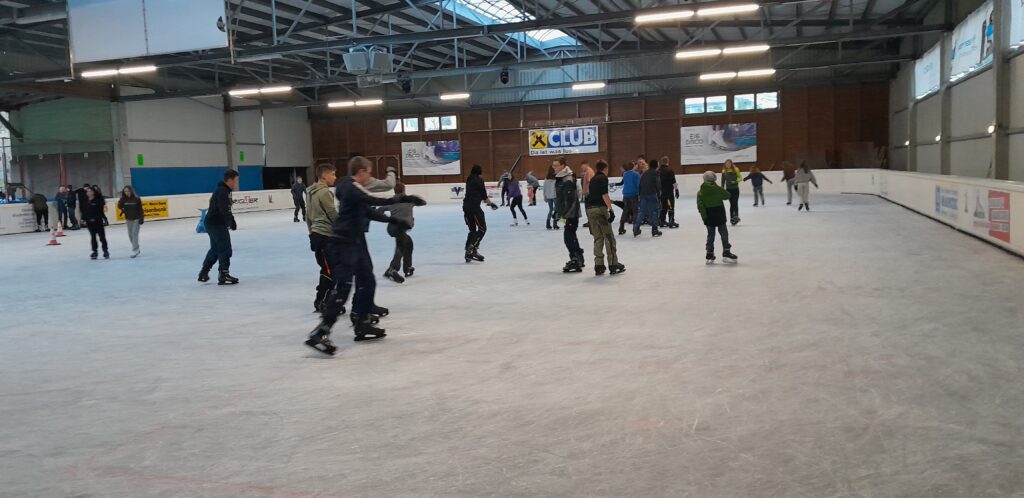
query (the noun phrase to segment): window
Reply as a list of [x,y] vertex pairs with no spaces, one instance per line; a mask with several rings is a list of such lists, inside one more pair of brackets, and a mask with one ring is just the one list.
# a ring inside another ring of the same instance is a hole
[[409,132],[415,132],[419,131],[419,119],[415,117],[411,118],[403,118],[403,124],[404,132],[408,133]]
[[401,119],[388,119],[386,122],[386,129],[387,133],[402,133],[403,130],[402,121]]
[[733,109],[736,111],[755,110],[755,94],[738,94],[733,96]]
[[766,92],[756,94],[756,109],[760,110],[771,109],[778,109],[778,92]]
[[[447,9],[461,16],[483,25],[502,24],[536,20],[536,16],[517,7],[518,1],[502,0],[474,0],[466,2],[448,2]],[[563,31],[555,29],[545,29],[514,33],[510,37],[537,48],[544,49],[567,45],[575,45],[579,43],[572,37]]]
[[703,97],[697,97],[695,98],[686,98],[684,101],[684,110],[685,114],[699,114],[705,112],[705,102]]
[[440,130],[440,117],[436,116],[431,117],[424,117],[424,131],[429,132],[436,131]]
[[457,117],[454,115],[447,116],[441,116],[441,126],[442,130],[455,130],[458,128],[457,123]]
[[720,96],[710,96],[706,98],[706,112],[711,113],[722,112],[726,112],[728,109],[727,96],[722,95]]

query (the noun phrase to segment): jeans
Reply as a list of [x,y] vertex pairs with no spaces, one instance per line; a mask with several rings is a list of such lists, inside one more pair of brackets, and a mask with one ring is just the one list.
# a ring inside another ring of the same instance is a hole
[[413,239],[408,235],[408,230],[400,227],[394,224],[388,224],[387,233],[395,239],[395,252],[388,269],[397,272],[400,268],[406,273],[412,266]]
[[727,224],[724,223],[717,226],[706,226],[707,230],[707,234],[706,249],[707,253],[712,254],[714,253],[715,234],[716,228],[721,237],[724,252],[728,251],[732,248],[729,242]]
[[327,243],[327,256],[329,264],[332,268],[335,281],[334,287],[328,294],[322,314],[322,319],[329,326],[333,326],[342,311],[354,284],[355,290],[352,313],[361,319],[367,317],[372,309],[375,295],[376,282],[373,273],[372,261],[369,254],[365,239],[357,242],[345,242],[333,239]]
[[65,204],[57,203],[57,208],[58,220],[62,227],[69,227],[69,213],[68,208]]
[[108,244],[105,235],[105,229],[101,221],[87,221],[87,226],[90,236],[92,252],[96,253],[98,248],[97,239],[101,242],[104,253],[108,253]]
[[548,228],[552,228],[552,222],[554,223],[554,227],[557,228],[558,227],[557,214],[555,210],[556,201],[555,199],[551,199],[546,201],[549,207],[549,211],[547,216],[546,225]]
[[786,179],[787,193],[787,205],[792,204],[793,192],[795,187],[794,183],[794,179]]
[[306,209],[305,200],[302,198],[293,198],[295,209],[293,215],[293,217],[296,221],[301,210],[303,220],[306,221]]
[[206,224],[206,230],[210,239],[210,247],[204,260],[202,267],[203,271],[208,272],[212,267],[215,262],[219,262],[218,269],[221,272],[229,272],[230,258],[232,255],[232,249],[229,230],[227,226],[221,225],[212,225]]
[[328,236],[316,233],[310,233],[310,245],[311,249],[314,253],[315,260],[320,268],[318,284],[316,288],[316,294],[314,300],[314,308],[321,308],[328,293],[334,286],[332,271],[332,266],[328,263],[327,256],[327,246],[329,238]]
[[516,219],[516,212],[515,210],[517,206],[524,217],[524,221],[528,219],[525,211],[523,207],[523,199],[521,195],[511,198],[509,205],[514,219]]
[[753,187],[754,199],[754,206],[759,206],[758,201],[760,198],[760,204],[766,204],[764,198],[764,190],[763,186],[757,186]]
[[465,247],[465,251],[473,251],[479,248],[479,246],[487,231],[486,221],[483,210],[478,207],[463,207],[464,219],[469,230]]
[[75,214],[76,208],[69,205],[68,210],[68,216],[70,219],[70,226],[76,227],[80,224]]
[[36,221],[37,227],[40,226],[49,228],[49,212],[47,208],[47,210],[35,211]]
[[583,252],[579,244],[577,236],[577,230],[579,226],[579,218],[567,218],[563,230],[563,241],[569,253],[570,259],[580,256]]
[[625,229],[624,228],[625,223],[633,223],[634,225],[638,214],[638,210],[639,200],[638,196],[632,195],[634,196],[623,196],[623,210],[619,227],[620,231]]
[[655,232],[658,230],[658,222],[660,206],[659,200],[657,195],[648,195],[640,198],[639,214],[634,222],[633,229],[634,235],[638,235],[641,231],[640,226],[645,223],[650,224]]
[[132,250],[137,253],[140,249],[139,242],[140,220],[126,220],[126,226],[130,242],[132,246]]
[[738,188],[736,189],[726,189],[730,195],[730,218],[734,220],[739,217],[739,196],[740,192]]
[[607,251],[608,266],[613,266],[618,264],[616,241],[609,219],[609,212],[607,207],[592,207],[587,209],[587,215],[590,222],[589,230],[594,239],[594,250],[595,266],[604,266],[605,251]]

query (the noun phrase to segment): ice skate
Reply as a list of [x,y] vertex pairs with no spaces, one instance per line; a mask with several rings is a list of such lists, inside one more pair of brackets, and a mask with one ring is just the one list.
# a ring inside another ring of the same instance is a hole
[[562,268],[563,273],[577,273],[582,272],[582,267],[580,266],[575,258],[568,261]]
[[383,274],[384,278],[385,278],[399,284],[404,283],[405,278],[399,275],[397,271],[390,269]]
[[380,339],[386,337],[385,329],[376,327],[368,318],[359,321],[355,326],[355,336],[354,341],[359,342],[369,340]]
[[606,272],[607,268],[602,265],[598,265],[594,267],[595,275],[599,276],[602,275]]
[[709,252],[706,255],[706,264],[709,265],[714,264],[716,258],[714,254],[715,253]]
[[206,282],[210,280],[209,274],[209,270],[205,269],[201,269],[197,280],[200,282]]
[[624,235],[627,233],[625,229],[624,228],[620,228],[618,231],[618,235]]
[[676,229],[680,227],[681,226],[677,223],[673,222],[669,222],[667,225],[667,228],[672,229]]
[[529,226],[530,226],[530,222],[528,220],[524,220],[526,225]]
[[110,259],[110,256],[109,251],[105,250],[103,252],[103,258],[106,259]]
[[92,260],[96,260],[98,257],[97,251],[96,253],[95,251],[91,253],[90,257]]
[[806,211],[810,211],[809,203],[805,203],[804,206]]
[[381,317],[385,317],[389,315],[389,309],[384,307],[373,304],[371,307],[370,314],[375,315]]
[[474,261],[482,262],[485,260],[484,256],[479,253],[478,251],[474,250],[472,251],[467,253],[467,258],[469,258],[473,260]]
[[[380,321],[380,316],[372,314],[368,314],[367,321],[373,325],[377,325]],[[355,327],[359,324],[361,320],[359,318],[355,313],[350,313],[349,317],[353,327]]]
[[238,283],[240,280],[232,276],[226,271],[220,271],[218,277],[218,285],[233,285]]
[[511,224],[509,225],[512,227],[517,227],[519,225],[518,222],[519,221],[515,221]]
[[732,226],[734,226],[738,224],[741,220],[737,215],[736,217],[732,217],[730,221]]
[[575,258],[580,268],[585,268],[585,263],[584,252],[581,248]]
[[663,231],[662,233],[657,227],[653,227],[652,232],[652,237],[659,237],[663,235]]
[[414,267],[410,267],[405,270],[404,271],[404,275],[407,279],[408,278],[414,275],[415,269]]
[[737,263],[738,257],[730,251],[728,250],[727,250],[723,252],[723,260],[728,263]]
[[130,257],[133,259],[138,257],[140,255],[141,251],[135,250],[137,251],[133,251]]
[[804,206],[805,205],[801,203],[798,207],[798,211],[802,211]]
[[322,353],[329,355],[334,355],[337,349],[333,344],[329,338],[330,328],[321,323],[310,334],[308,338],[305,342],[306,345]]
[[618,264],[614,264],[609,267],[609,273],[612,275],[620,274],[624,272],[626,268],[625,267],[625,266],[620,263]]

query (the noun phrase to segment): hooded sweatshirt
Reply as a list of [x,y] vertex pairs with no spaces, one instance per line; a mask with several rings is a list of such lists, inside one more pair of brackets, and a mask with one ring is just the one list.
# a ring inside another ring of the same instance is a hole
[[540,188],[540,183],[537,177],[536,177],[531,170],[527,175],[526,180],[529,187],[534,188]]
[[543,190],[543,194],[545,201],[550,200],[555,200],[557,197],[557,179],[545,179]]
[[522,196],[520,182],[515,180],[509,180],[507,184],[507,197],[512,198]]
[[639,193],[640,197],[654,196],[659,198],[661,191],[661,185],[660,174],[655,168],[651,168],[644,172],[641,176],[639,184]]
[[30,203],[35,211],[40,212],[49,210],[46,197],[41,194],[37,193],[30,196]]
[[392,205],[379,208],[382,212],[389,212],[392,218],[405,221],[409,226],[410,230],[414,225],[414,218],[413,213],[414,205],[411,203],[405,202],[401,202]]
[[724,201],[730,199],[730,193],[713,182],[704,182],[701,186],[697,195],[697,207],[703,221],[706,226],[715,226],[724,225],[727,219],[724,205]]
[[817,188],[818,186],[814,174],[810,171],[805,171],[802,169],[797,169],[795,176],[795,184],[805,183],[812,182]]
[[732,168],[724,168],[722,174],[721,185],[729,190],[738,190],[739,186],[742,181],[742,171],[736,166],[734,164]]
[[639,196],[640,174],[632,168],[631,170],[624,171],[622,179],[622,195],[625,197]]
[[327,236],[331,235],[332,226],[337,217],[338,212],[335,201],[334,195],[326,184],[320,182],[316,182],[308,187],[306,191],[308,197],[307,206],[307,223],[310,233]]
[[578,193],[576,183],[570,168],[567,167],[556,173],[556,187],[557,191],[556,208],[556,212],[559,218],[570,219],[579,218],[580,204],[578,200]]

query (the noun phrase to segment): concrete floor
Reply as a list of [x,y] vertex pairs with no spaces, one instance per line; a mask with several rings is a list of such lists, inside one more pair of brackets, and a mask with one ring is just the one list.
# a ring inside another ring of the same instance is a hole
[[[74,232],[53,249],[40,234],[0,238],[0,304],[0,497],[635,496],[964,496],[1024,496],[1024,261],[873,196],[817,196],[807,215],[769,196],[770,207],[753,210],[743,198],[743,223],[731,231],[739,266],[703,265],[703,234],[690,197],[680,200],[680,228],[659,239],[619,239],[626,274],[615,276],[569,275],[559,271],[566,258],[559,232],[544,231],[541,207],[531,208],[534,226],[511,229],[507,210],[487,214],[491,229],[481,249],[488,262],[466,266],[460,259],[464,233],[458,206],[428,206],[417,211],[415,278],[403,286],[381,281],[377,301],[392,309],[385,341],[354,345],[340,326],[335,339],[344,347],[334,359],[320,356],[300,344],[316,321],[310,306],[316,272],[302,224],[291,224],[289,211],[239,215],[233,271],[243,282],[228,289],[193,281],[208,239],[193,232],[195,220],[147,223],[142,229],[143,257],[130,261],[123,227],[110,228],[114,260],[89,262],[86,232]],[[392,245],[379,224],[370,240],[380,274]],[[590,257],[590,236],[580,231]]]

